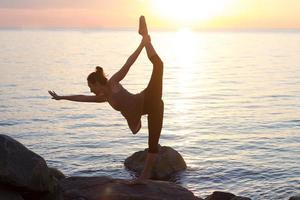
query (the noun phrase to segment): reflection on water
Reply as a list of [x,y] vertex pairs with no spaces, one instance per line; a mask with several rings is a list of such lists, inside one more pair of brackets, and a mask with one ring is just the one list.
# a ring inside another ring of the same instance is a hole
[[[254,32],[244,33],[217,32],[195,33],[184,30],[180,32],[156,32],[152,34],[152,40],[164,62],[164,90],[165,112],[164,125],[160,144],[171,146],[180,152],[187,162],[188,169],[174,177],[174,181],[186,187],[202,197],[216,190],[224,190],[255,199],[285,199],[299,191],[300,139],[299,135],[300,97],[299,45],[300,33],[268,32],[258,33]],[[1,70],[0,87],[0,127],[1,133],[11,135],[45,158],[50,166],[59,167],[66,175],[109,175],[115,177],[128,178],[133,175],[123,168],[123,160],[132,153],[147,147],[147,120],[143,118],[143,127],[137,135],[133,136],[120,113],[113,111],[108,104],[79,103],[51,100],[47,92],[50,88],[60,94],[90,94],[86,82],[86,76],[98,65],[103,66],[105,73],[110,76],[120,68],[139,43],[140,38],[135,32],[119,31],[75,31],[1,30],[0,35],[0,66]],[[150,78],[152,67],[144,51],[122,83],[132,93],[138,92],[145,88]]]

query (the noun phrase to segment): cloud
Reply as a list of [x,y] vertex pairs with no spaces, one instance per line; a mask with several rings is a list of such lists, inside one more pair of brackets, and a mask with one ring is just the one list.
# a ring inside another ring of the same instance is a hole
[[141,4],[137,3],[139,0],[77,0],[17,0],[0,0],[0,27],[76,27],[133,27],[137,24],[139,15],[144,12],[141,11]]

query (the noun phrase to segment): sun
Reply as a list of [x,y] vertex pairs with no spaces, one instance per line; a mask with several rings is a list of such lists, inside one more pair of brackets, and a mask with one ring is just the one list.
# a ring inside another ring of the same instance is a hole
[[233,0],[151,0],[153,11],[159,16],[167,20],[173,21],[177,22],[181,24],[193,24],[199,22],[207,21],[217,16],[223,15],[229,7],[232,4]]

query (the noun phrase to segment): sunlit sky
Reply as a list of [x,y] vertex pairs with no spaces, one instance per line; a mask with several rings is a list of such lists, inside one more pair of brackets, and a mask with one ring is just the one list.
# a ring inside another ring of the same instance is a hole
[[142,14],[146,16],[148,23],[151,23],[151,27],[159,29],[180,29],[184,28],[195,29],[227,28],[234,29],[260,29],[287,28],[289,29],[300,28],[300,0],[0,0],[0,27],[5,28],[15,27],[30,28],[103,28],[132,28],[137,26],[138,17]]

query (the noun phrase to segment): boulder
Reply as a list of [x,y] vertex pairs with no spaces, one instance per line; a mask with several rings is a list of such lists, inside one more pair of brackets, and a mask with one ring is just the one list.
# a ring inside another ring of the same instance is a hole
[[193,195],[193,193],[182,187],[171,182],[159,181],[154,181],[150,180],[147,184],[134,185],[130,185],[126,184],[124,180],[120,179],[113,179],[109,177],[104,176],[102,177],[71,177],[64,179],[58,182],[63,193],[64,200],[97,200],[101,199],[118,200],[162,200],[160,199],[169,200],[202,200]]
[[218,191],[214,191],[216,192],[212,192],[214,193],[205,198],[205,200],[230,200],[235,197],[235,195],[231,193]]
[[6,135],[0,134],[0,183],[6,185],[15,187],[26,191],[30,191],[43,192],[52,190],[54,186],[54,179],[50,176],[47,165],[44,159],[40,156],[36,154],[28,149],[23,145],[17,141]]
[[[163,147],[160,147],[155,166],[154,166],[152,171],[151,176],[152,179],[161,180],[167,180],[175,173],[183,170],[187,168],[186,164],[183,158],[177,151],[170,147],[165,146],[161,146]],[[142,171],[144,167],[145,162],[148,150],[149,149],[146,149],[143,151],[136,152],[125,160],[124,164],[126,168],[135,172],[139,175]]]
[[290,200],[300,200],[300,195],[296,196],[293,196],[288,199]]
[[61,189],[57,183],[52,191],[45,192],[27,191],[20,191],[20,193],[22,196],[24,200],[64,200],[62,196],[62,192]]
[[205,198],[205,200],[252,200],[249,198],[245,197],[237,196],[233,194],[228,192],[216,191],[214,192],[212,192],[214,193],[210,195]]
[[0,185],[0,199],[3,200],[24,200],[20,194],[12,190],[11,190],[4,188],[3,189]]

